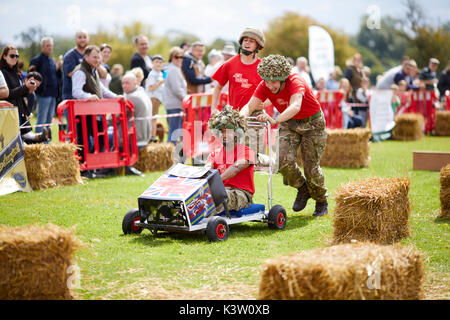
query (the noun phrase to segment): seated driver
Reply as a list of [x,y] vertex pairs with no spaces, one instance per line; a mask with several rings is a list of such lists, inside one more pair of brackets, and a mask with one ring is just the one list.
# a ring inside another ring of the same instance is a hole
[[[219,140],[222,145],[215,150],[209,155],[206,166],[218,170],[223,181],[226,191],[228,197],[226,203],[229,210],[239,210],[250,206],[255,189],[254,184],[254,171],[255,155],[252,149],[238,142],[243,136],[247,126],[245,117],[241,116],[238,110],[233,110],[231,106],[225,106],[221,112],[212,115],[208,123],[208,127]],[[223,204],[216,208],[216,214],[224,211]]]

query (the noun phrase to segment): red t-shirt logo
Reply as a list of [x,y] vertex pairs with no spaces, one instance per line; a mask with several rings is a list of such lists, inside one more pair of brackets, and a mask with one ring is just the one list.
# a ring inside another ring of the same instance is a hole
[[237,73],[233,75],[233,77],[237,83],[240,83],[242,88],[249,88],[253,85],[252,84],[247,82],[250,80],[243,78],[241,73]]

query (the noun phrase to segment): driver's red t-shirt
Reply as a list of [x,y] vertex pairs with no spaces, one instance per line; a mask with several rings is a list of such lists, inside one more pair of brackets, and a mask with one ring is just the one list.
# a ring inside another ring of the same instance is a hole
[[316,98],[306,82],[302,77],[297,74],[290,74],[285,83],[285,87],[277,94],[272,93],[267,87],[264,80],[259,84],[253,95],[254,96],[262,101],[269,99],[279,112],[282,113],[290,104],[290,100],[292,95],[299,93],[303,95],[303,97],[300,111],[292,118],[297,119],[303,119],[313,115],[318,112],[321,108],[319,101]]
[[236,174],[233,178],[227,179],[223,181],[225,187],[230,187],[237,188],[249,191],[253,195],[255,191],[254,180],[254,171],[255,155],[253,149],[241,144],[237,144],[233,151],[226,152],[223,146],[213,151],[208,157],[207,162],[212,164],[212,168],[218,170],[221,175],[233,164],[238,160],[244,159],[250,161],[250,166]]

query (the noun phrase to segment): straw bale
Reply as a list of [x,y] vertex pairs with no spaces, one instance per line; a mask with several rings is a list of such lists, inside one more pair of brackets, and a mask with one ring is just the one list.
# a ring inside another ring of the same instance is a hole
[[0,226],[0,300],[12,299],[16,300],[67,299],[74,299],[70,286],[73,274],[67,268],[74,265],[74,252],[84,245],[73,234],[74,229],[64,229],[50,223],[43,227],[35,225],[20,227]]
[[134,166],[137,169],[143,172],[164,171],[170,168],[173,164],[172,156],[172,152],[174,149],[174,145],[171,143],[151,143],[140,149],[139,152],[138,159]]
[[448,219],[450,219],[450,163],[443,168],[441,169],[440,176],[440,194],[441,212],[440,217]]
[[395,119],[396,124],[393,130],[393,138],[396,140],[409,141],[420,140],[424,135],[423,131],[424,129],[424,119],[421,114],[409,113],[403,113],[403,114],[396,116]]
[[[371,132],[370,129],[362,128],[356,128],[354,129],[326,129],[327,133],[327,141],[325,150],[321,158],[320,165],[324,167],[357,168],[368,167],[370,163],[370,151],[369,140],[371,136]],[[301,153],[300,148],[298,149],[297,164],[302,167]]]
[[448,110],[446,111],[437,111],[436,114],[435,131],[436,135],[441,136],[450,136],[450,111]]
[[371,243],[355,243],[353,244],[346,244],[311,250],[271,259],[264,264],[259,290],[259,299],[271,300],[394,300],[419,299],[423,297],[422,285],[424,273],[423,263],[421,253],[412,247],[404,247],[398,244],[391,246],[384,246]]
[[79,164],[75,156],[76,145],[67,143],[51,143],[49,144],[33,144],[24,146],[24,156],[28,179],[30,184],[33,189],[45,189],[53,187],[61,186],[82,184],[83,182],[80,173]]
[[374,242],[381,244],[390,244],[410,235],[409,223],[410,209],[410,202],[408,196],[410,186],[410,182],[408,178],[370,178],[347,183],[341,186],[335,193],[336,206],[333,218],[333,224],[334,232],[333,243],[338,243],[349,242],[353,240]]

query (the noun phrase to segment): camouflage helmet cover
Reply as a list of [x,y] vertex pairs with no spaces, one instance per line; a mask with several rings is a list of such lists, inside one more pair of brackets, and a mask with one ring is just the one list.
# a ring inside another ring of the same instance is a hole
[[241,132],[247,130],[247,123],[245,117],[239,113],[238,109],[232,109],[231,105],[226,105],[221,112],[215,114],[209,119],[208,124],[208,128],[212,130],[232,129],[232,130]]
[[283,81],[289,76],[292,67],[288,60],[283,56],[277,54],[273,54],[263,58],[261,62],[258,66],[257,71],[260,76],[263,80],[274,81]]

